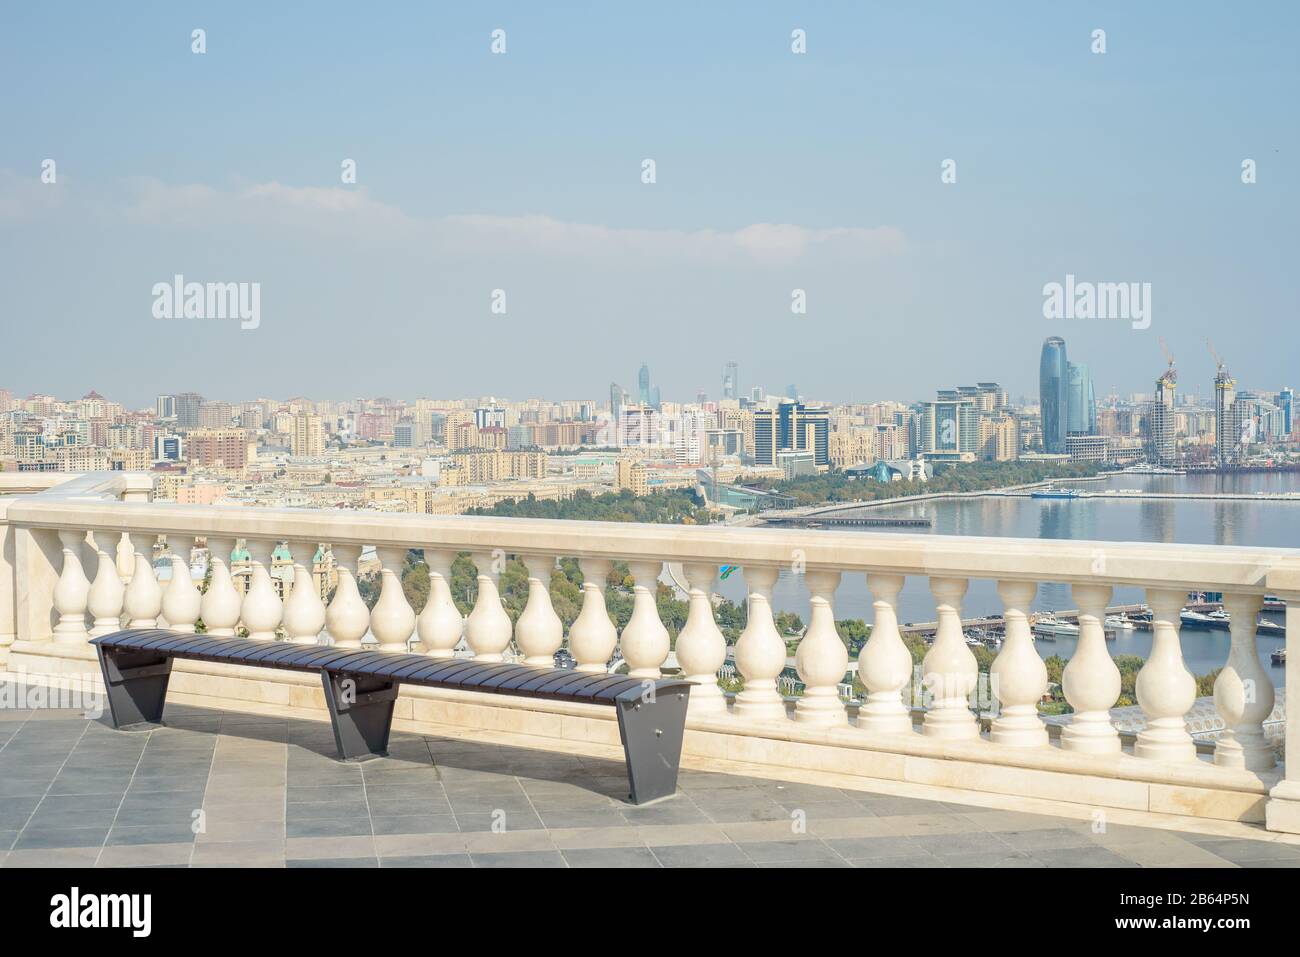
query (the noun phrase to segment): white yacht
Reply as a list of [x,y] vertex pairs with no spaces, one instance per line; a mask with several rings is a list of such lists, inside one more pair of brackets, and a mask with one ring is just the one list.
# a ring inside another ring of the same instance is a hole
[[1062,619],[1057,619],[1053,613],[1047,612],[1038,616],[1033,625],[1033,630],[1036,634],[1046,637],[1077,637],[1079,633],[1079,625]]

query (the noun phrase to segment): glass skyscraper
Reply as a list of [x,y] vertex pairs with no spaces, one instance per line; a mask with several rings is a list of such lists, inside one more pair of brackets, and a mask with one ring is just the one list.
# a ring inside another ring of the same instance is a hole
[[1066,425],[1066,434],[1089,435],[1096,435],[1096,410],[1094,389],[1087,365],[1082,363],[1067,362],[1068,382],[1068,391]]
[[1040,360],[1040,412],[1044,451],[1051,453],[1064,453],[1068,422],[1068,365],[1065,340],[1054,336],[1046,339],[1043,345]]

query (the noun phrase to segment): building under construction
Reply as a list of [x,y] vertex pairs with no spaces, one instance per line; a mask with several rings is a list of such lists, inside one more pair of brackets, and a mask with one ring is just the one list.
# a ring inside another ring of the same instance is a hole
[[1215,458],[1217,466],[1221,468],[1239,463],[1241,458],[1242,418],[1243,407],[1236,401],[1235,381],[1231,377],[1224,363],[1207,339],[1207,344],[1216,364],[1216,373],[1214,381],[1215,413],[1215,437],[1216,443]]
[[[1156,380],[1154,397],[1146,418],[1148,445],[1148,460],[1153,464],[1161,466],[1174,466],[1177,462],[1176,422],[1174,398],[1177,378],[1173,359],[1166,347],[1165,352],[1168,363],[1167,370]],[[1161,340],[1162,349],[1165,343]]]

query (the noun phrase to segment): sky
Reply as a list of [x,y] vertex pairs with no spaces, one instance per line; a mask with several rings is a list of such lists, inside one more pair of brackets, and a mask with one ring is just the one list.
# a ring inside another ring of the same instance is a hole
[[[998,380],[1015,396],[1036,394],[1041,340],[1063,335],[1072,360],[1088,362],[1099,394],[1150,391],[1169,344],[1185,390],[1207,395],[1214,371],[1208,337],[1244,389],[1300,384],[1300,304],[1297,293],[1299,5],[1292,3],[671,3],[131,3],[0,7],[0,388],[72,398],[93,389],[138,408],[158,394],[193,390],[212,398],[389,396],[603,398],[613,380],[632,392],[643,360],[667,400],[719,395],[724,363],[739,362],[741,386],[835,402],[922,399],[958,384]],[[1076,281],[1151,283],[1150,328],[1120,319],[1046,319],[1044,285]],[[179,275],[192,282],[258,283],[258,327],[220,319],[156,318],[154,287]],[[203,29],[206,53],[194,53],[193,30]],[[1243,161],[1254,160],[1255,183],[1243,183]],[[492,52],[494,30],[504,31],[505,53]]]

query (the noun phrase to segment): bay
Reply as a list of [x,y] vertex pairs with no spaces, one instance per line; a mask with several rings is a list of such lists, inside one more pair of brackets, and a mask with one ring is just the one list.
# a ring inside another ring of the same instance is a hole
[[[1038,539],[1175,543],[1300,548],[1300,501],[1048,499],[989,496],[898,504],[870,509],[871,516],[919,517],[931,520],[930,534]],[[1132,489],[1154,492],[1300,492],[1300,472],[1257,472],[1172,476],[1123,474],[1096,481],[1061,484],[1085,490]],[[1192,673],[1200,676],[1224,665],[1230,641],[1227,630],[1182,629],[1184,658]],[[873,621],[871,597],[862,574],[845,574],[835,597],[835,617]],[[899,620],[905,622],[927,622],[937,618],[926,578],[912,575],[899,598]],[[797,613],[808,622],[809,598],[800,576],[784,568],[773,593],[774,608]],[[961,610],[964,619],[1002,613],[994,580],[972,579]],[[1042,581],[1032,606],[1034,612],[1076,608],[1067,584]],[[1130,630],[1107,643],[1112,653],[1146,656],[1150,653],[1151,632]],[[1260,660],[1280,687],[1284,668],[1271,662],[1271,651],[1285,644],[1284,636],[1258,636]],[[1036,641],[1040,655],[1069,657],[1075,648],[1074,638]],[[719,583],[719,592],[733,601],[745,600],[743,571]],[[1111,605],[1140,603],[1145,599],[1141,588],[1117,587]],[[874,527],[857,534],[894,534]],[[1266,617],[1281,623],[1282,613],[1268,613]],[[917,528],[900,529],[897,534],[917,534]]]

